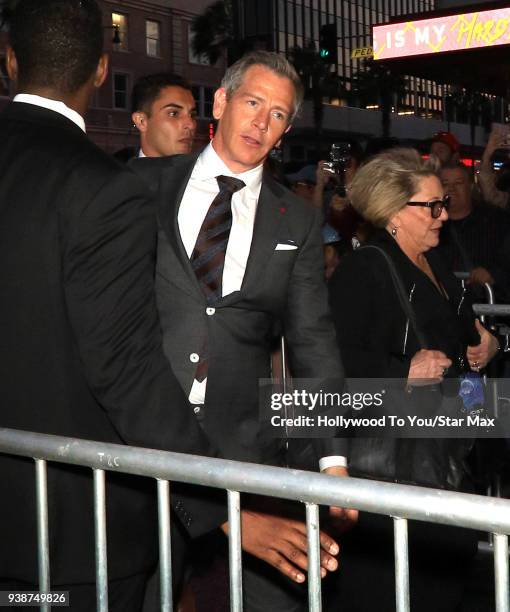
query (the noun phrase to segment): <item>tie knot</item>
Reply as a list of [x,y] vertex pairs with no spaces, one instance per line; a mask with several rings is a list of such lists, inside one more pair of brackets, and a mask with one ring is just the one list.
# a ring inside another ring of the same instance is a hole
[[245,183],[242,180],[229,176],[220,175],[216,177],[221,193],[226,191],[232,194],[240,190],[245,187]]

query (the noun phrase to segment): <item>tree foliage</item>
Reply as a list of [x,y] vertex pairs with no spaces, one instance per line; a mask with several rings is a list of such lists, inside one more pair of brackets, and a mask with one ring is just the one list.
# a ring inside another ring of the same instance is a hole
[[238,59],[245,51],[245,43],[236,39],[234,12],[234,5],[232,0],[219,0],[208,6],[203,13],[194,18],[191,25],[193,51],[196,55],[206,57],[211,64],[215,64],[226,51],[229,65]]
[[313,41],[308,41],[304,47],[295,47],[289,50],[289,59],[300,76],[305,90],[305,98],[310,99],[313,105],[313,113],[318,153],[320,154],[321,147],[323,118],[324,114],[324,99],[345,97],[347,92],[339,76],[331,71],[330,65],[325,63],[317,50]]
[[391,128],[391,116],[392,108],[397,105],[399,101],[404,95],[406,91],[406,82],[403,76],[395,74],[385,65],[371,60],[366,60],[357,72],[353,76],[352,87],[353,85],[353,94],[358,100],[361,106],[366,106],[371,104],[378,105],[382,115],[382,132],[384,137],[390,136]]

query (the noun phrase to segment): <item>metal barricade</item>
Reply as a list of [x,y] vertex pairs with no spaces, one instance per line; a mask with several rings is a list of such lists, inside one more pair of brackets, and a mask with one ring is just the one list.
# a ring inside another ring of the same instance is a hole
[[[488,283],[483,284],[486,297],[486,303],[479,303],[473,304],[473,309],[476,315],[480,317],[481,322],[485,324],[485,317],[506,317],[510,316],[510,304],[496,304],[495,300],[493,287]],[[499,391],[497,377],[492,377],[490,382],[493,414],[496,418],[499,416]],[[492,481],[488,487],[488,494],[493,495],[497,497],[501,497],[501,478],[500,474],[495,474]],[[500,326],[497,331],[495,327],[492,331],[496,331],[505,336],[506,340],[502,351],[506,353],[510,351],[510,330],[507,325],[502,328]],[[470,272],[455,272],[456,277],[460,279],[463,283],[470,278]],[[490,546],[493,546],[495,556],[496,554],[497,539],[490,537]],[[484,379],[487,384],[487,375],[484,375]]]
[[[127,473],[157,479],[161,584],[161,611],[168,612],[172,610],[170,550],[170,481],[178,481],[228,490],[228,506],[230,526],[229,545],[231,612],[242,611],[242,588],[240,491],[294,500],[305,503],[309,558],[308,587],[310,612],[321,611],[319,523],[318,504],[346,507],[393,517],[395,538],[395,575],[397,612],[410,611],[409,594],[408,519],[413,519],[480,530],[494,534],[494,557],[496,604],[498,612],[509,612],[509,588],[508,535],[510,531],[510,501],[455,492],[352,478],[340,478],[330,475],[182,454],[0,428],[0,453],[34,458],[36,478],[39,570],[40,590],[50,590],[46,472],[48,461],[88,467],[94,472],[94,495],[97,598],[97,611],[108,611],[108,595],[106,553],[105,470]],[[49,607],[42,605],[41,610],[46,611]]]

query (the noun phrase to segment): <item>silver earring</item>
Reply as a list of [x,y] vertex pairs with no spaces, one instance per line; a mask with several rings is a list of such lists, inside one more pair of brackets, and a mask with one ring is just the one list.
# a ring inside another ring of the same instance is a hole
[[398,228],[394,226],[391,231],[391,235],[394,237],[396,237],[398,229]]

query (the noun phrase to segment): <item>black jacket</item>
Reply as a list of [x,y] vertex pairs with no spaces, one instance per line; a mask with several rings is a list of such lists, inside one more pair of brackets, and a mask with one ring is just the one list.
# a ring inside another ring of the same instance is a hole
[[[375,249],[360,249],[343,258],[330,281],[330,301],[342,357],[348,377],[407,378],[412,357],[421,347],[400,303],[386,261]],[[454,362],[449,375],[458,376],[460,366],[459,359],[465,356],[466,346],[479,344],[479,336],[474,325],[474,316],[470,302],[460,283],[444,263],[437,252],[429,251],[426,257],[438,281],[445,289],[448,299],[442,296],[429,278],[411,262],[385,230],[376,233],[371,243],[380,247],[390,256],[399,274],[416,316],[418,326],[425,336],[427,344],[425,348],[443,351]]]
[[[189,413],[187,401],[164,356],[154,293],[154,272],[156,229],[153,205],[140,180],[132,172],[98,149],[75,124],[58,113],[28,104],[12,103],[0,116],[0,284],[3,293],[0,302],[0,352],[1,426],[47,433],[186,452],[209,453],[211,448],[197,423]],[[59,465],[50,467],[48,476],[51,577],[54,584],[91,582],[95,581],[92,471]],[[107,473],[107,496],[109,578],[130,576],[153,564],[156,558],[154,483]],[[0,576],[37,582],[36,513],[34,494],[34,461],[2,456],[0,460]],[[189,517],[191,510],[181,508],[181,518]],[[200,531],[198,519],[189,529]]]

